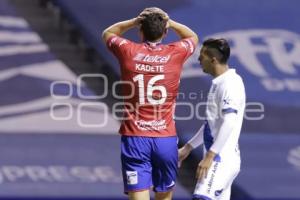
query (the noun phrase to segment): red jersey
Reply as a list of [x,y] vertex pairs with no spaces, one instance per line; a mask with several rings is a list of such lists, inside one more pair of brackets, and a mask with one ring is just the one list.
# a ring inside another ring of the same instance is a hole
[[195,45],[190,38],[181,40],[167,45],[150,43],[135,43],[129,40],[116,36],[112,36],[107,42],[108,47],[118,59],[121,70],[121,80],[125,82],[122,85],[122,95],[124,95],[124,117],[119,132],[121,135],[132,136],[163,137],[176,135],[175,122],[173,118],[182,68],[185,61],[195,51]]

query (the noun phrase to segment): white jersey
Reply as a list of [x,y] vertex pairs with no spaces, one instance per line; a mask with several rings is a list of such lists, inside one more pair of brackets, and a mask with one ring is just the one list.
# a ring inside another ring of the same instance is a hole
[[[205,151],[210,150],[219,154],[221,158],[228,155],[229,157],[233,153],[239,153],[238,140],[240,135],[245,107],[245,90],[243,82],[241,77],[237,73],[236,75],[235,69],[228,69],[226,72],[212,80],[212,84],[208,94],[207,100],[206,115],[207,118],[204,129],[203,136]],[[221,133],[219,131],[223,122],[223,116],[229,113],[234,113],[237,115],[234,127],[228,138],[224,138],[227,142],[220,141],[219,143],[215,141]]]
[[236,73],[234,69],[230,69],[213,80],[208,96],[207,102],[206,115],[207,119],[205,123],[198,132],[188,143],[194,148],[204,142],[204,154],[209,150],[217,154],[212,164],[207,173],[207,177],[202,181],[198,181],[193,196],[197,198],[217,200],[230,200],[231,184],[239,172],[240,168],[240,154],[238,146],[238,141],[242,125],[245,106],[245,91],[243,82],[240,76]]

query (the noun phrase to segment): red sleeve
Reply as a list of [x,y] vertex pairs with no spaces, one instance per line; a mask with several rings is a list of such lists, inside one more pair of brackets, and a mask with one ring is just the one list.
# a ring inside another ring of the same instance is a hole
[[184,56],[184,61],[190,57],[194,52],[196,48],[196,44],[194,44],[193,40],[190,38],[186,38],[184,39],[183,39],[175,43],[175,45]]
[[108,48],[115,56],[119,57],[125,54],[126,54],[127,50],[128,52],[130,48],[132,42],[124,38],[117,36],[112,36],[107,40],[106,44]]

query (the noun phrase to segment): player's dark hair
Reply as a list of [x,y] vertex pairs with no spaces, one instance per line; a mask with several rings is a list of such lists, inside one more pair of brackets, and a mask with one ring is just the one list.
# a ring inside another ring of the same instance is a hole
[[206,51],[206,52],[210,57],[214,57],[222,64],[226,64],[230,55],[230,48],[228,43],[225,39],[221,38],[219,39],[208,39],[203,42],[203,46],[207,48]]
[[146,40],[152,42],[162,37],[166,30],[166,21],[161,14],[157,13],[149,13],[141,22],[141,29],[144,35],[145,39]]

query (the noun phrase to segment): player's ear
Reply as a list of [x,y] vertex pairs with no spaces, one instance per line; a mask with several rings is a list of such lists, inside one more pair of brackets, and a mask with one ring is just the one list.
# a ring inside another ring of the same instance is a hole
[[165,28],[164,33],[164,35],[167,35],[168,31],[168,28]]
[[218,61],[216,57],[212,57],[211,60],[211,61],[213,64],[217,64],[218,62]]
[[138,33],[141,40],[142,41],[144,41],[144,36],[143,32],[141,28],[139,28],[139,32]]

